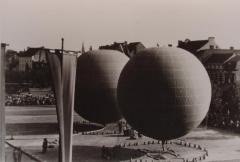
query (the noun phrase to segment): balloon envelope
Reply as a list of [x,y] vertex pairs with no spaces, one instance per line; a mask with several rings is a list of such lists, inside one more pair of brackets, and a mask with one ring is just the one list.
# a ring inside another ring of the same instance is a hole
[[150,137],[161,140],[167,140],[180,137],[186,134],[191,130],[199,125],[204,118],[209,108],[211,97],[211,85],[208,74],[203,66],[197,58],[187,51],[177,48],[169,47],[164,48],[150,48],[141,51],[131,58],[122,71],[118,85],[118,101],[123,115],[131,126],[143,134]]
[[121,117],[119,110],[117,106],[117,97],[116,92],[118,80],[122,69],[128,60],[127,56],[120,52],[112,50],[93,50],[95,51],[90,51],[82,55],[78,58],[77,73],[76,78],[75,101],[75,111],[81,116],[88,120],[98,123],[105,124],[119,120]]

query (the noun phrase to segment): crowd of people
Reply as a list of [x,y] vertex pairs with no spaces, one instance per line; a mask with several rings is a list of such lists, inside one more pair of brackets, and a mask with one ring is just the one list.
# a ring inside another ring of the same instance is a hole
[[5,105],[8,106],[18,106],[35,105],[55,105],[55,98],[53,93],[49,93],[43,96],[34,96],[30,93],[26,93],[28,94],[21,94],[7,95],[5,98]]
[[235,85],[225,85],[220,86],[216,85],[213,84],[213,95],[209,112],[203,123],[209,126],[222,129],[229,130],[240,131],[240,108],[239,89],[240,88]]
[[237,131],[240,131],[240,118],[235,118],[229,115],[228,113],[223,115],[224,114],[222,114],[215,112],[211,112],[211,114],[210,112],[206,118],[204,123],[205,123],[209,126],[222,129],[229,129]]

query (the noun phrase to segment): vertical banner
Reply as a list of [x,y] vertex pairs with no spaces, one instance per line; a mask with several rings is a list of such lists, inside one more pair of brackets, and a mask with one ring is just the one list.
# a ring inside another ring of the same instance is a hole
[[5,126],[5,56],[6,44],[1,44],[0,68],[0,101],[0,117],[1,121],[0,126],[0,160],[1,162],[5,162],[5,131],[6,133]]
[[63,97],[62,102],[63,100],[63,105],[64,111],[63,109],[64,115],[63,113],[64,123],[64,132],[65,138],[64,136],[65,142],[65,146],[64,144],[65,152],[65,162],[72,162],[72,143],[73,123],[73,116],[74,108],[75,80],[76,76],[77,60],[77,56],[75,55],[65,54],[63,55],[62,70],[62,83]]
[[60,162],[64,162],[63,159],[65,159],[64,153],[65,151],[64,147],[61,147],[65,145],[64,142],[64,131],[63,124],[64,126],[63,112],[62,91],[62,67],[61,63],[62,61],[60,56],[55,53],[50,53],[50,51],[45,50],[48,63],[51,73],[54,91],[54,93],[56,100],[56,107],[57,117],[59,129],[59,160]]
[[60,133],[59,141],[60,139],[59,160],[61,162],[71,162],[72,160],[72,143],[73,121],[73,111],[74,101],[75,85],[75,81],[77,61],[77,55],[70,54],[66,53],[63,54],[63,56],[60,56],[55,53],[46,52],[48,53],[46,54],[50,69],[52,76],[52,80],[53,82],[56,101],[57,116],[59,125],[59,135]]

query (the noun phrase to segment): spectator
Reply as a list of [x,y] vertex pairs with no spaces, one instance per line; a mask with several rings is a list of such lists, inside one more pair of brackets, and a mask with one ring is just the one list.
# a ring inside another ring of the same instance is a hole
[[37,96],[33,96],[33,95],[29,93],[29,94],[14,95],[10,95],[5,97],[5,105],[10,106],[17,106],[34,105],[55,105],[55,100],[54,95],[50,94],[48,94],[45,96],[41,97]]
[[43,139],[42,149],[42,153],[46,153],[47,151],[48,146],[48,142],[46,138]]

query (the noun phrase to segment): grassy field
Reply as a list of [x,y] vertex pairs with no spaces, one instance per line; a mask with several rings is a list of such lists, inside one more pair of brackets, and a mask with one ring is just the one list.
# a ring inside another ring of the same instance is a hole
[[[6,134],[11,136],[12,135],[35,135],[44,134],[42,135],[51,134],[56,134],[58,131],[57,119],[55,106],[6,106],[5,110],[6,116]],[[79,116],[80,115],[74,114],[74,121],[83,121],[84,119]]]

